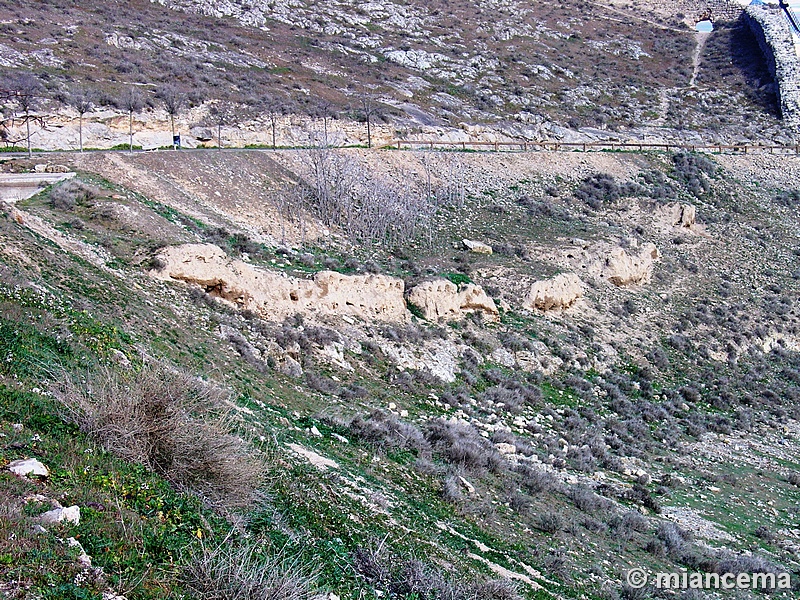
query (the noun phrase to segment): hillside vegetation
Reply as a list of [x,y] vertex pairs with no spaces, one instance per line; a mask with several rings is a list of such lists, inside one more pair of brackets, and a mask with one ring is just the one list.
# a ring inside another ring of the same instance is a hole
[[[179,598],[183,594],[198,598],[290,598],[642,598],[660,592],[626,588],[627,569],[797,573],[798,437],[797,227],[794,159],[673,154],[489,154],[333,151],[326,180],[311,168],[322,159],[312,153],[258,153],[263,180],[234,199],[209,192],[254,160],[248,153],[215,155],[201,174],[185,175],[201,154],[89,155],[66,160],[78,176],[3,209],[0,362],[4,462],[35,457],[51,469],[48,477],[19,479],[4,469],[0,577],[5,595],[14,598]],[[235,291],[250,271],[300,286],[323,270],[365,279],[357,304],[367,302],[378,277],[396,278],[414,299],[430,280],[481,285],[490,298],[439,320],[411,301],[404,317],[366,318],[342,306],[276,319],[277,306],[261,305],[257,282],[244,296]],[[379,229],[371,236],[320,201],[372,196],[385,187],[417,193],[430,187],[431,218],[410,229]],[[581,281],[582,291],[556,308],[525,300],[532,285],[569,272]],[[188,244],[212,244],[234,263],[205,262],[214,279],[193,270],[195,248],[176,264],[169,253]],[[54,505],[80,507],[80,520],[33,528]],[[348,164],[370,175],[337,197],[331,182],[347,180]],[[461,239],[485,241],[495,253],[471,253]],[[285,195],[257,195],[292,184],[301,188]],[[15,159],[4,168],[23,172],[34,164]],[[238,211],[245,205],[259,220]]]
[[[583,2],[464,2],[424,3],[147,1],[78,2],[74,0],[48,0],[40,2],[0,2],[0,64],[8,81],[21,72],[32,72],[40,81],[50,109],[37,108],[57,121],[73,113],[84,93],[91,92],[94,101],[88,117],[116,127],[99,108],[106,105],[126,112],[131,86],[139,90],[150,109],[163,108],[166,96],[180,97],[179,110],[213,101],[232,102],[208,116],[182,114],[189,124],[242,126],[246,129],[275,127],[275,117],[288,114],[349,123],[368,120],[387,125],[386,138],[413,134],[426,128],[481,127],[513,138],[560,139],[571,136],[626,135],[691,139],[787,139],[779,124],[775,87],[753,36],[743,22],[719,23],[707,44],[700,44],[689,25],[702,7],[677,3],[648,5]],[[138,128],[153,126],[149,117]]]

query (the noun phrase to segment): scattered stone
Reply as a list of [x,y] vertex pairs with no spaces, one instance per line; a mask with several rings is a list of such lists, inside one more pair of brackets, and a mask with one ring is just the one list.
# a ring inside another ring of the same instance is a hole
[[537,281],[532,285],[529,293],[524,303],[527,308],[547,311],[552,310],[567,309],[583,296],[583,284],[576,274],[570,273],[568,274],[560,274],[553,278],[548,280]]
[[507,443],[499,443],[494,445],[500,453],[506,455],[516,454],[517,449],[513,444]]
[[477,492],[474,486],[462,476],[459,476],[459,480],[462,485],[469,495],[473,495]]
[[92,564],[91,562],[91,558],[85,551],[81,544],[75,538],[71,537],[67,539],[67,543],[69,547],[77,548],[79,553],[77,561],[82,567],[87,568],[91,568]]
[[20,477],[34,476],[41,477],[49,477],[49,471],[46,466],[36,459],[25,459],[23,460],[16,460],[9,463],[8,468],[12,473]]
[[323,437],[322,433],[320,432],[316,426],[312,426],[310,429],[310,433],[314,436],[319,438]]
[[463,239],[462,241],[463,245],[473,253],[491,255],[493,251],[492,247],[482,242]]
[[38,519],[43,525],[50,525],[65,522],[76,525],[78,525],[80,521],[80,508],[77,506],[71,506],[66,508],[57,508],[46,512],[39,516]]
[[338,469],[339,465],[334,461],[320,455],[297,444],[292,443],[287,446],[297,454],[305,458],[313,465],[321,470],[326,470],[329,468],[334,468]]

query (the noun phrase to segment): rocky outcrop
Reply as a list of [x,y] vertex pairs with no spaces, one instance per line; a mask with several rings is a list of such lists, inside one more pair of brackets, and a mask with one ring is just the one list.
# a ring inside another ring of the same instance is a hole
[[746,19],[761,48],[778,88],[782,118],[787,127],[797,134],[800,130],[800,63],[795,46],[791,29],[781,10],[771,6],[762,5],[749,5],[745,10]]
[[493,252],[493,248],[490,246],[482,242],[465,239],[463,239],[462,242],[464,246],[469,250],[474,253],[491,255]]
[[298,313],[314,316],[346,316],[378,321],[405,322],[409,317],[404,298],[404,283],[401,279],[380,275],[345,275],[329,271],[319,272],[310,280],[289,277],[231,258],[219,247],[208,244],[189,244],[163,249],[156,257],[163,267],[150,273],[164,280],[177,280],[200,285],[210,294],[244,309],[249,309],[270,320],[280,320]]
[[613,249],[606,258],[602,269],[604,277],[613,284],[619,286],[636,285],[648,282],[651,278],[654,264],[660,255],[654,244],[644,244],[637,254],[630,254],[620,247]]
[[532,285],[524,304],[526,308],[546,311],[570,308],[583,294],[583,284],[576,274],[568,274],[560,274],[551,279],[538,281]]
[[495,321],[499,319],[499,313],[494,301],[481,287],[473,284],[462,284],[460,287],[446,279],[440,278],[421,283],[410,290],[407,296],[408,301],[421,310],[425,319],[431,321],[459,319],[469,313],[478,312],[482,313],[487,320]]

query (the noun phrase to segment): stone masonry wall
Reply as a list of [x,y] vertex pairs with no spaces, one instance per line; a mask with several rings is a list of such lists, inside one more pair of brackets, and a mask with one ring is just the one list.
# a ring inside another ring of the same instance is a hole
[[765,6],[751,6],[745,8],[745,17],[751,29],[756,37],[767,60],[769,68],[779,88],[781,114],[787,128],[796,135],[800,132],[800,64],[789,24],[780,10]]

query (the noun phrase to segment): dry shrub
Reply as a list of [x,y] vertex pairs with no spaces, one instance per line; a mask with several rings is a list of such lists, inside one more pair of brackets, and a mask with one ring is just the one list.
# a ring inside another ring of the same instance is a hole
[[353,565],[357,578],[374,587],[376,591],[390,598],[412,598],[422,600],[521,600],[517,585],[513,582],[503,579],[476,581],[466,581],[455,579],[448,573],[437,568],[429,563],[414,557],[405,557],[394,553],[381,544],[355,548],[352,557]]
[[89,185],[76,180],[68,180],[53,187],[49,193],[49,201],[52,208],[64,211],[71,211],[78,205],[88,205],[96,198],[102,196],[102,191],[95,186]]
[[264,467],[262,459],[251,446],[233,434],[235,425],[225,393],[186,373],[173,371],[154,366],[144,366],[141,370],[121,373],[105,368],[90,372],[82,383],[66,376],[62,379],[56,395],[66,408],[71,420],[110,451],[129,461],[139,462],[163,476],[178,487],[198,494],[221,509],[248,506],[263,479]]
[[389,413],[378,409],[374,411],[367,417],[355,416],[348,426],[353,435],[377,447],[393,449],[403,449],[417,452],[422,455],[428,454],[429,446],[422,433],[417,427],[410,423],[401,420]]
[[315,574],[306,573],[296,561],[287,560],[281,557],[266,556],[259,554],[253,546],[238,546],[225,542],[213,549],[204,547],[186,557],[182,573],[182,579],[187,592],[198,600],[218,600],[239,598],[250,600],[308,600],[317,597],[314,592]]
[[460,466],[470,472],[479,472],[486,470],[497,473],[503,470],[505,462],[502,456],[490,442],[482,437],[475,427],[465,423],[451,422],[440,418],[428,422],[425,432],[425,437],[436,453],[440,454],[449,464]]

